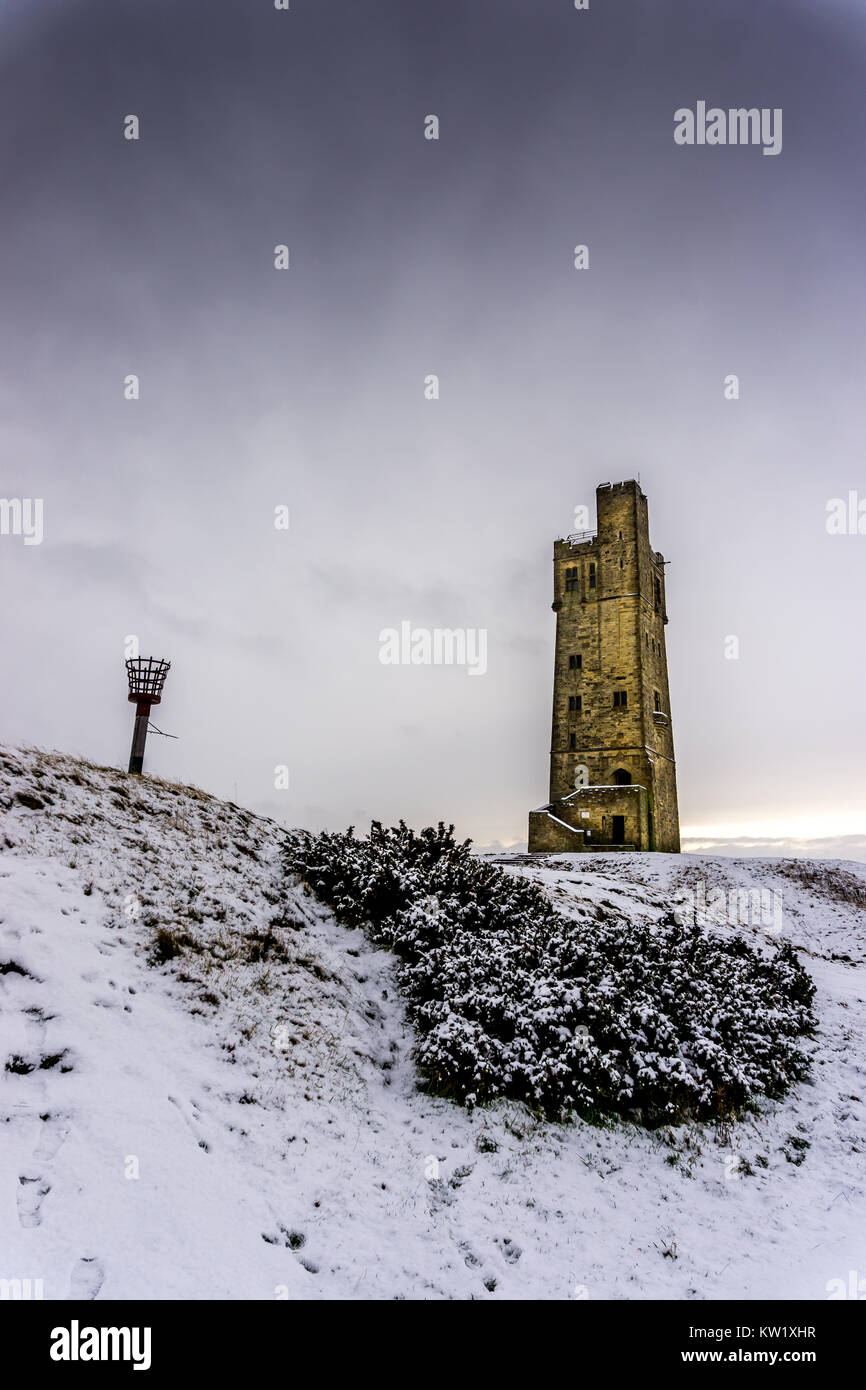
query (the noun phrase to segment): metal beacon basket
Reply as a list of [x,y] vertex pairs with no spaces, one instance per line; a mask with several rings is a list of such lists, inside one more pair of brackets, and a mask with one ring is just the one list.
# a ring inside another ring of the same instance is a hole
[[141,774],[151,706],[160,703],[165,680],[171,663],[163,659],[138,657],[126,660],[129,689],[128,700],[137,706],[129,766],[129,773]]
[[135,702],[146,697],[152,705],[160,702],[163,688],[171,663],[163,659],[140,657],[126,660],[129,688],[128,701]]

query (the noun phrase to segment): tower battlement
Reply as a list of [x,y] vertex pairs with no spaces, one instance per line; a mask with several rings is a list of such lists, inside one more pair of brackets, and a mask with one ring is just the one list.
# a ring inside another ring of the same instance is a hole
[[552,607],[557,614],[549,804],[530,814],[529,850],[568,850],[615,845],[680,852],[675,766],[664,629],[667,622],[664,556],[650,546],[647,500],[637,480],[600,484],[596,491],[597,531],[554,541],[554,591]]

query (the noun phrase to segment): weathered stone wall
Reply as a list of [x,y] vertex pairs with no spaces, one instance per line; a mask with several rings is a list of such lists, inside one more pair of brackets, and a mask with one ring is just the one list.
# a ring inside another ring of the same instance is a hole
[[578,852],[584,850],[584,834],[564,825],[560,819],[543,809],[529,812],[529,843],[528,847],[530,852]]
[[551,850],[575,852],[582,849],[612,844],[613,816],[622,816],[624,823],[623,843],[642,849],[649,848],[649,794],[643,786],[594,786],[581,789],[564,800],[530,813],[529,851]]
[[581,789],[553,807],[554,814],[570,824],[583,829],[588,842],[592,844],[611,844],[613,831],[612,820],[614,816],[622,816],[624,820],[624,841],[638,848],[647,848],[649,823],[648,813],[649,799],[646,789],[640,785],[622,786],[603,786],[599,785]]
[[655,764],[655,772],[653,788],[654,843],[652,847],[663,852],[680,853],[680,839],[675,767],[674,763],[658,758]]

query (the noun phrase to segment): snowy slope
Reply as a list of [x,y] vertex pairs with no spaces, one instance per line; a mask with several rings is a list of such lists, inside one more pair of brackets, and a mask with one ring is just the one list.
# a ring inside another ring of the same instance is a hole
[[42,1279],[46,1298],[827,1298],[827,1281],[866,1275],[866,866],[620,854],[507,860],[511,871],[538,878],[561,909],[580,914],[607,900],[631,917],[660,915],[683,883],[777,888],[784,908],[782,934],[796,943],[818,986],[814,1081],[726,1133],[707,1126],[648,1134],[631,1126],[542,1125],[516,1104],[468,1113],[416,1090],[409,1033],[394,986],[390,958],[341,926],[299,886],[284,900],[279,869],[280,827],[198,792],[49,754],[0,750],[0,1279]]

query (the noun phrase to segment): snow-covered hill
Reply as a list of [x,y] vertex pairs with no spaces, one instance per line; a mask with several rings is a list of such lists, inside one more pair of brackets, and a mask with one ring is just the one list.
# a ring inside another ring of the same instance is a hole
[[781,936],[791,938],[818,986],[813,1078],[785,1100],[729,1129],[695,1126],[649,1133],[631,1126],[544,1125],[515,1103],[470,1113],[417,1091],[407,1028],[388,955],[344,928],[298,884],[286,894],[280,868],[281,827],[197,791],[46,753],[0,749],[0,1280],[42,1280],[45,1298],[827,1298],[829,1283],[866,1271],[866,865],[629,854],[508,859],[509,871],[536,877],[567,912],[609,902],[627,918],[661,916],[683,891],[776,891]]

